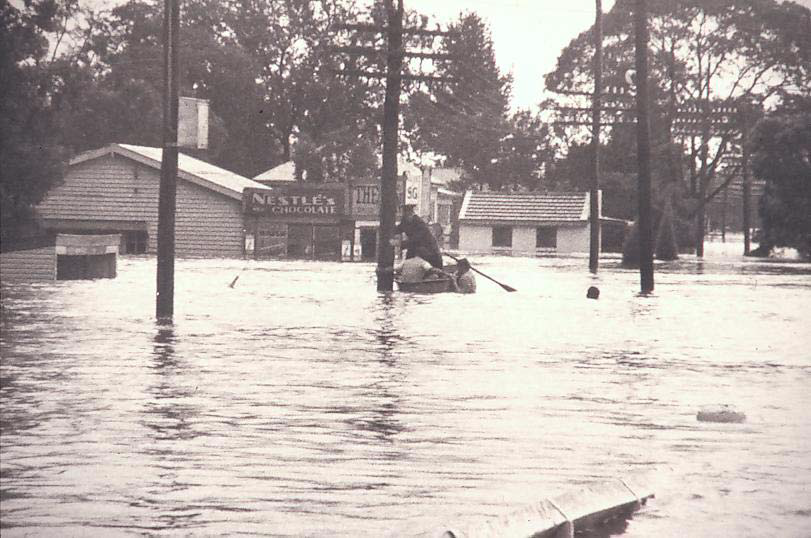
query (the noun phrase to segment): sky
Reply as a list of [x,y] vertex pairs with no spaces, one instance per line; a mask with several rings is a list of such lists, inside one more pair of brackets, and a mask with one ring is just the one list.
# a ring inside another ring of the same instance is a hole
[[[544,76],[555,68],[558,55],[575,37],[592,26],[595,19],[595,0],[404,0],[405,8],[415,10],[426,15],[434,15],[443,26],[449,22],[458,19],[460,12],[473,11],[489,24],[494,44],[497,64],[502,72],[512,72],[514,78],[512,104],[513,109],[535,107],[544,97]],[[614,4],[614,0],[602,0],[602,12],[607,12]],[[794,0],[799,4],[811,9],[811,0]]]
[[[511,72],[514,76],[512,102],[513,108],[527,108],[536,106],[543,98],[545,74],[553,70],[560,52],[573,39],[593,25],[595,18],[595,0],[568,0],[564,2],[557,0],[404,0],[405,7],[436,18],[444,27],[447,23],[458,19],[460,13],[469,11],[477,13],[490,27],[498,66],[503,73]],[[603,12],[607,11],[614,4],[614,0],[603,0]]]
[[[554,69],[558,55],[569,42],[582,32],[590,28],[595,18],[595,0],[404,0],[405,8],[431,16],[444,27],[450,22],[458,19],[460,13],[471,11],[477,13],[490,27],[498,66],[503,73],[512,72],[513,79],[512,109],[534,107],[544,98],[544,75]],[[124,0],[85,0],[85,4],[106,7],[117,4]],[[602,0],[603,12],[609,11],[615,0]],[[811,8],[811,0],[795,0],[800,4]],[[359,0],[361,4],[372,0]]]

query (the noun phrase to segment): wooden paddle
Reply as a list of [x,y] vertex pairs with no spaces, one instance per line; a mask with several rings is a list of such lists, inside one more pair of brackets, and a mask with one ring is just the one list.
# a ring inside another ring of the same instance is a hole
[[[508,292],[516,292],[516,289],[500,282],[478,270],[471,265],[470,269],[482,276],[492,281],[500,286]],[[444,251],[443,254],[458,262],[460,261],[460,259]]]

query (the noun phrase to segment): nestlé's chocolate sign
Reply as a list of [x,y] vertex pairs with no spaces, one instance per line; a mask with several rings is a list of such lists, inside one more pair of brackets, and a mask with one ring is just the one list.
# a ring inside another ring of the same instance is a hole
[[254,215],[285,216],[318,217],[335,217],[343,214],[343,192],[339,190],[294,188],[296,189],[273,189],[272,191],[245,189],[245,201],[246,213]]

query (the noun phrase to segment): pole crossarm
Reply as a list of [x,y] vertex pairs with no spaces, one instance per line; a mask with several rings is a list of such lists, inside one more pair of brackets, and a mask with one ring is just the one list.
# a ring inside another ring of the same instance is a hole
[[[385,56],[386,52],[374,47],[352,46],[339,46],[331,48],[332,52],[341,53],[357,56],[374,56],[381,57]],[[435,59],[438,60],[453,60],[457,58],[454,55],[443,53],[424,52],[414,51],[403,51],[403,56],[407,58]]]
[[[388,30],[385,25],[378,25],[371,23],[339,23],[332,26],[337,30],[353,31],[371,33],[384,33]],[[407,35],[446,37],[456,36],[458,32],[448,31],[438,29],[434,30],[419,28],[402,28],[402,34]]]
[[[427,75],[420,75],[404,74],[400,76],[402,80],[407,81],[438,82],[452,83],[457,81],[457,79],[453,77],[447,77]],[[384,79],[386,78],[386,73],[381,71],[349,70],[343,69],[345,70],[333,70],[337,74],[351,76],[358,76],[367,78]]]
[[[634,97],[630,87],[624,86],[610,86],[610,85],[603,88],[599,95],[603,97],[626,97],[630,99]],[[557,89],[559,90],[550,90],[553,92],[561,95],[574,96],[594,97],[595,93],[592,91],[585,91],[563,90]]]

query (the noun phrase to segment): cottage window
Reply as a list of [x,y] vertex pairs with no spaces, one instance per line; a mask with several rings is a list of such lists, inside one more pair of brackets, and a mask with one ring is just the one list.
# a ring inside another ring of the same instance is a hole
[[548,248],[553,249],[557,247],[557,230],[555,227],[545,226],[536,227],[536,248]]
[[492,247],[512,247],[512,227],[508,226],[496,226],[492,228]]
[[124,252],[121,254],[145,254],[147,250],[148,236],[146,231],[128,231],[123,233]]

